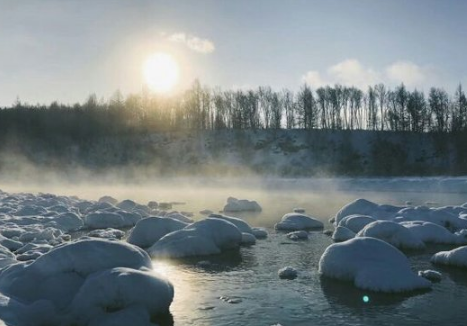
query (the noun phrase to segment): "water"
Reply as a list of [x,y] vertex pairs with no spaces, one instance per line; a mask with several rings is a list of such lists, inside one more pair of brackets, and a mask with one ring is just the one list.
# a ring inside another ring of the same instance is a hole
[[[321,278],[318,272],[318,263],[321,255],[332,240],[320,232],[312,232],[308,241],[294,242],[287,239],[283,233],[275,233],[273,227],[280,219],[282,215],[296,207],[303,207],[311,215],[323,221],[326,228],[332,228],[328,221],[343,205],[357,198],[365,198],[381,203],[403,205],[407,200],[416,205],[434,201],[439,205],[461,204],[467,200],[467,196],[464,192],[440,193],[421,191],[405,191],[383,188],[337,191],[331,188],[317,189],[312,185],[304,186],[286,181],[260,186],[228,183],[221,186],[205,185],[198,182],[174,186],[159,184],[117,187],[96,186],[91,193],[87,187],[71,187],[47,191],[96,199],[103,194],[112,195],[120,199],[130,198],[144,203],[150,200],[187,202],[174,209],[197,212],[206,208],[215,211],[221,210],[228,196],[256,200],[264,207],[260,214],[237,214],[245,219],[250,225],[266,227],[270,234],[266,240],[258,240],[255,246],[241,248],[240,252],[230,252],[223,255],[184,260],[154,260],[154,269],[168,277],[175,287],[175,296],[171,308],[172,320],[167,321],[164,325],[272,325],[280,323],[285,326],[294,325],[445,325],[465,325],[467,318],[467,270],[441,268],[430,265],[429,259],[434,252],[451,248],[441,247],[429,247],[425,252],[408,254],[414,271],[428,269],[440,270],[443,274],[442,282],[434,283],[431,291],[415,293],[408,295],[381,295],[358,290],[350,284]],[[277,270],[289,265],[299,271],[298,279],[292,280],[279,280]],[[32,187],[24,191],[39,191]],[[6,191],[15,191],[6,187]]]

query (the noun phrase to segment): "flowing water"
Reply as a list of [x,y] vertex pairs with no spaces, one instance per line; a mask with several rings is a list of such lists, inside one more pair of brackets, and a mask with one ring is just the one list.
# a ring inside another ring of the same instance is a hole
[[[424,252],[407,254],[414,270],[434,269],[443,272],[442,282],[434,283],[431,291],[415,293],[408,295],[382,295],[361,291],[346,283],[321,278],[318,272],[318,263],[322,253],[333,241],[321,232],[311,232],[309,240],[296,242],[288,240],[284,234],[275,232],[273,226],[280,220],[281,216],[296,207],[302,207],[309,214],[325,222],[325,229],[332,228],[328,220],[345,204],[357,198],[365,198],[379,203],[403,205],[408,201],[417,206],[429,202],[439,205],[458,205],[467,201],[467,194],[462,192],[403,191],[399,188],[376,187],[365,190],[340,190],[318,187],[314,184],[303,186],[290,181],[257,185],[225,184],[221,187],[191,182],[176,185],[156,184],[118,187],[94,186],[92,192],[87,187],[71,187],[54,192],[96,199],[102,195],[112,195],[121,200],[127,198],[133,199],[143,203],[153,199],[186,203],[173,207],[178,210],[197,212],[203,209],[221,210],[228,196],[257,200],[264,209],[260,214],[235,214],[244,218],[250,225],[266,227],[269,232],[269,238],[257,241],[255,246],[241,248],[239,252],[230,252],[222,255],[183,260],[154,260],[154,269],[169,278],[175,288],[175,297],[171,307],[172,318],[164,324],[173,325],[291,325],[465,325],[467,318],[467,271],[434,267],[428,262],[432,254],[447,247],[430,247]],[[283,280],[278,278],[277,271],[287,265],[296,268],[300,274],[296,280]],[[201,218],[200,214],[195,214],[195,219]],[[367,296],[368,302],[364,302],[363,297]],[[38,191],[32,187],[27,191]]]

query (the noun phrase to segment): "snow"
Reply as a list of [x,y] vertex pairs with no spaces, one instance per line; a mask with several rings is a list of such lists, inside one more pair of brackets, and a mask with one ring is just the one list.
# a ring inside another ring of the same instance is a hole
[[442,251],[435,254],[431,257],[431,262],[435,264],[446,265],[458,267],[467,268],[467,246],[463,246],[449,251]]
[[439,225],[430,222],[418,221],[412,221],[410,222],[401,222],[400,224],[408,229],[420,239],[425,243],[440,244],[450,244],[454,245],[459,244],[465,244],[465,238],[461,236],[456,235],[450,232],[445,228]]
[[432,270],[427,270],[423,271],[419,271],[418,274],[418,275],[427,279],[433,282],[437,282],[441,281],[442,277],[442,274],[439,272]]
[[262,209],[260,205],[255,201],[251,201],[244,199],[240,200],[236,198],[230,197],[227,199],[227,203],[224,207],[223,211],[226,212],[246,212],[244,211],[260,212]]
[[[79,325],[98,324],[98,320],[107,320],[123,311],[135,309],[144,312],[143,316],[152,316],[167,312],[173,297],[173,286],[164,278],[151,271],[152,263],[148,255],[142,250],[135,246],[121,242],[99,239],[86,239],[59,246],[39,256],[36,260],[26,263],[16,262],[6,250],[6,257],[12,259],[14,264],[5,267],[0,274],[0,292],[7,299],[0,302],[0,313],[5,309],[15,316],[18,325]],[[0,258],[4,251],[0,246]]]
[[364,227],[361,231],[357,233],[356,237],[371,237],[379,239],[384,241],[400,249],[424,249],[425,247],[424,242],[414,233],[409,229],[397,223],[390,221],[374,221]]
[[356,234],[354,232],[347,228],[342,226],[338,226],[334,231],[332,235],[332,239],[337,242],[347,241],[348,240],[354,238]]
[[336,214],[335,219],[335,225],[339,225],[340,221],[347,216],[356,214],[361,215],[366,215],[371,217],[377,219],[385,220],[393,218],[397,212],[405,207],[401,207],[389,205],[379,205],[365,199],[358,199],[346,205]]
[[307,215],[296,213],[286,213],[282,218],[280,222],[275,225],[275,228],[279,230],[293,231],[313,229],[322,229],[325,225],[320,221]]
[[223,219],[212,218],[208,218],[189,225],[185,228],[168,234],[163,237],[147,250],[152,257],[179,257],[198,256],[218,254],[225,250],[233,249],[237,249],[240,245],[242,241],[242,234],[238,228],[233,224]]
[[346,228],[351,230],[352,232],[357,233],[370,223],[376,221],[375,219],[369,216],[365,215],[353,214],[354,215],[349,215],[340,220],[338,226],[346,227]]
[[287,266],[279,270],[278,273],[279,278],[283,279],[287,279],[292,280],[296,278],[298,274],[297,270],[291,267]]
[[148,217],[141,220],[137,222],[135,226],[130,232],[128,237],[127,242],[135,245],[142,248],[147,248],[151,246],[164,236],[169,233],[182,229],[187,226],[187,224],[178,220],[172,218],[162,217]]
[[425,279],[413,273],[410,267],[409,261],[406,256],[393,246],[383,241],[373,238],[358,237],[347,241],[330,245],[325,251],[321,257],[319,263],[319,271],[323,276],[351,282],[357,287],[366,290],[391,293],[411,291],[421,289],[427,289],[431,287],[431,283]]
[[228,216],[221,214],[212,214],[208,217],[222,219],[227,221],[233,224],[243,233],[248,233],[253,235],[253,231],[249,225],[246,222],[239,218]]
[[309,235],[308,232],[301,230],[302,231],[297,231],[291,232],[286,235],[287,237],[288,238],[295,241],[302,240],[307,240]]

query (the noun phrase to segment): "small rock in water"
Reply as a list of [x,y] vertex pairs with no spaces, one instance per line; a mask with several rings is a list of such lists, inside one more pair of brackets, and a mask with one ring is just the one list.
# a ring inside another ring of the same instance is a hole
[[268,237],[268,233],[266,229],[262,228],[253,227],[252,230],[254,236],[258,239],[266,239]]
[[241,243],[244,245],[248,245],[247,246],[256,244],[256,237],[252,234],[243,232],[242,235],[242,239]]
[[335,221],[335,217],[331,217],[328,221],[329,221],[329,223],[333,224]]
[[293,212],[298,213],[304,214],[305,213],[305,209],[303,208],[295,208],[294,207]]
[[226,296],[222,296],[218,298],[227,303],[233,304],[237,304],[242,302],[242,299],[237,297],[230,297]]
[[214,213],[212,210],[206,209],[199,212],[199,213],[203,215],[209,215]]
[[278,274],[281,279],[287,279],[292,280],[296,278],[298,274],[296,269],[295,269],[291,267],[284,267],[278,271]]
[[437,282],[441,281],[442,277],[442,274],[436,271],[432,270],[427,270],[423,271],[420,271],[419,270],[418,275],[427,279],[433,282]]
[[327,229],[323,231],[323,234],[327,236],[332,236],[333,234],[333,230]]
[[296,232],[291,232],[286,235],[289,239],[296,241],[301,240],[307,240],[309,235],[308,232],[304,231],[294,231]]

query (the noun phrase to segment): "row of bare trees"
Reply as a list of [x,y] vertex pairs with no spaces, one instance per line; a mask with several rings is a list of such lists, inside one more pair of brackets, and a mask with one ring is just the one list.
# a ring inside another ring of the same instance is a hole
[[467,129],[467,98],[460,84],[452,97],[444,89],[432,87],[427,94],[417,90],[408,90],[403,84],[392,89],[382,84],[371,86],[365,91],[356,88],[339,85],[311,89],[308,85],[304,85],[296,92],[286,89],[277,92],[268,87],[246,90],[225,90],[203,87],[197,80],[191,88],[180,94],[171,96],[158,96],[147,91],[125,97],[118,91],[108,101],[100,100],[93,94],[83,104],[65,105],[55,102],[49,105],[28,105],[19,101],[10,107],[0,109],[0,130],[6,131],[11,130],[29,129],[38,133],[47,133],[53,130],[61,130],[78,137],[93,134],[119,134],[127,132],[143,132],[190,129],[207,130],[232,129],[289,129],[378,130],[424,132],[455,132]]

